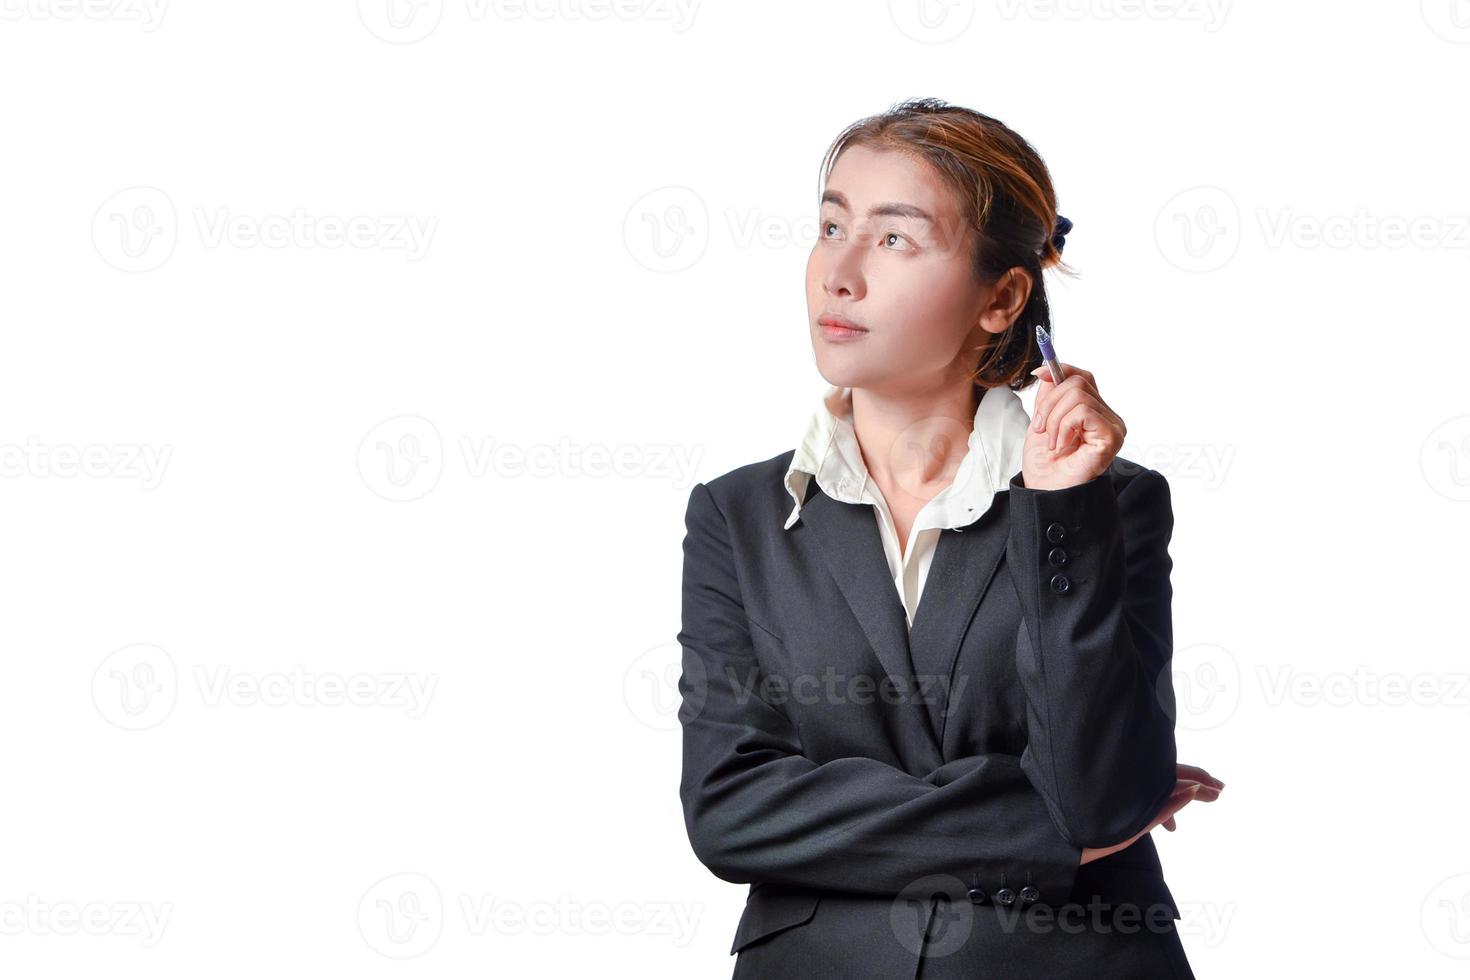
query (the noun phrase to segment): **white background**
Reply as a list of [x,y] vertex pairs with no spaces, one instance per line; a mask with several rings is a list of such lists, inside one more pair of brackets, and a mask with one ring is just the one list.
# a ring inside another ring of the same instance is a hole
[[1465,381],[1470,206],[1463,99],[1470,68],[1470,3],[1160,1],[620,4],[431,0],[392,22],[385,3],[0,0],[3,334],[0,356],[0,606],[5,620],[0,729],[7,749],[0,863],[0,971],[7,976],[722,977],[746,888],[716,880],[689,851],[677,798],[680,755],[674,696],[684,507],[693,483],[793,448],[818,393],[802,289],[822,151],[845,124],[910,96],[933,95],[998,116],[1033,142],[1052,168],[1079,280],[1052,280],[1059,353],[1090,370],[1130,428],[1122,455],[1161,470],[1173,486],[1179,756],[1228,782],[1220,802],[1185,809],[1176,834],[1155,833],[1200,978],[1295,973],[1462,977],[1470,959],[1470,851],[1465,847],[1467,691],[1463,557],[1470,539],[1470,388]]

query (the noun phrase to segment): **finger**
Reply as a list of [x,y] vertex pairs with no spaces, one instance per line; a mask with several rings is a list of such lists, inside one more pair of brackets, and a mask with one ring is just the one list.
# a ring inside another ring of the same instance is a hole
[[1176,776],[1186,778],[1213,785],[1218,788],[1223,788],[1225,784],[1220,780],[1212,776],[1202,768],[1181,763],[1176,765]]
[[1169,803],[1166,805],[1172,812],[1185,806],[1196,797],[1200,789],[1199,784],[1191,783],[1185,786],[1177,787],[1171,795]]
[[1177,829],[1177,825],[1175,817],[1171,816],[1163,822],[1163,825],[1167,831],[1172,832]]
[[1062,393],[1078,388],[1096,394],[1095,386],[1091,380],[1091,373],[1077,369],[1074,373],[1069,371],[1066,363],[1061,361],[1065,376],[1061,384],[1053,384],[1050,379],[1050,373],[1046,365],[1042,365],[1035,374],[1042,379],[1034,405],[1034,424],[1038,431],[1044,431],[1043,421],[1053,410],[1054,404]]
[[1054,425],[1049,423],[1049,448],[1053,454],[1064,455],[1073,448],[1087,441],[1089,434],[1100,434],[1108,431],[1104,420],[1090,400],[1080,402],[1062,410]]
[[[1038,431],[1056,432],[1056,422],[1067,409],[1087,394],[1074,385],[1070,385],[1065,382],[1050,393],[1044,401],[1039,396],[1037,404],[1036,419]],[[1047,448],[1051,448],[1050,441]]]

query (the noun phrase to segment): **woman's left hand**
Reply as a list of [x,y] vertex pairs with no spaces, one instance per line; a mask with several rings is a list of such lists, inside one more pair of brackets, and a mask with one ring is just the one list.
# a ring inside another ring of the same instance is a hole
[[1032,373],[1040,379],[1032,420],[1024,444],[1022,473],[1025,488],[1043,490],[1062,489],[1083,484],[1105,473],[1121,448],[1127,429],[1122,419],[1100,398],[1092,372],[1062,362],[1064,377],[1061,384],[1054,384],[1049,369],[1043,364]]

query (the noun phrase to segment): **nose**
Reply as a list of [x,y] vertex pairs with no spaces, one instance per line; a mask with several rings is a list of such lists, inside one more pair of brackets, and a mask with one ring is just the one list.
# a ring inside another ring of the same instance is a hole
[[822,275],[824,290],[828,295],[853,300],[862,298],[865,291],[865,280],[862,269],[861,259],[863,252],[861,248],[845,247],[829,251],[827,263]]

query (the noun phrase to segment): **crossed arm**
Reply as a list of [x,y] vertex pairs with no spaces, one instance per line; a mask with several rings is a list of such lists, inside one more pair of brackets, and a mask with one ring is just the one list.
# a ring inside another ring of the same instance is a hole
[[[1008,556],[1021,589],[1041,578],[1050,546],[1036,557],[1051,523],[1074,529],[1076,590],[1022,598],[1025,620],[1017,658],[1031,711],[1031,743],[1021,756],[990,753],[956,759],[921,777],[874,759],[852,756],[819,764],[803,755],[798,732],[787,715],[732,680],[758,671],[724,514],[706,484],[695,485],[686,511],[680,681],[683,764],[680,793],[689,838],[697,857],[718,877],[733,882],[760,881],[894,897],[923,878],[951,882],[956,900],[973,884],[991,892],[1003,881],[1015,888],[1029,881],[1042,905],[1065,903],[1085,847],[1116,843],[1144,828],[1175,785],[1172,710],[1142,697],[1155,663],[1169,659],[1168,596],[1135,597],[1124,573],[1144,574],[1143,588],[1167,588],[1167,555],[1168,530],[1134,532],[1134,524],[1157,529],[1169,504],[1164,478],[1147,470],[1117,496],[1106,481],[1060,491],[1026,491],[1016,495]],[[1136,484],[1152,474],[1164,491],[1133,492]]]

